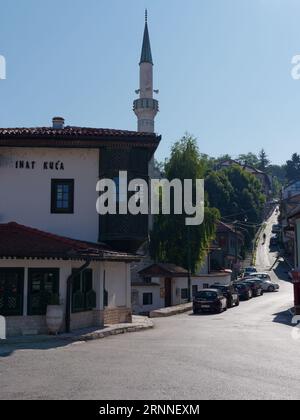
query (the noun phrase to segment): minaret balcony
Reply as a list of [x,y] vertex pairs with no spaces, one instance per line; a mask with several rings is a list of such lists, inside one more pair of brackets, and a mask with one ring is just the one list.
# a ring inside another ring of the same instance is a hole
[[159,103],[156,99],[148,98],[141,98],[136,100],[135,99],[133,109],[134,111],[143,110],[152,110],[158,112],[159,112]]

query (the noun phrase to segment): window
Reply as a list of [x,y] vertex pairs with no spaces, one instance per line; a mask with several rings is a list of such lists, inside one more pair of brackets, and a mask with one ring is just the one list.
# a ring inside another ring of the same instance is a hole
[[144,293],[143,296],[143,305],[148,306],[153,305],[153,294],[151,293]]
[[47,307],[49,300],[51,296],[55,295],[59,296],[59,269],[29,269],[28,272],[28,315],[34,316],[37,315],[46,315]]
[[51,214],[70,214],[74,213],[74,180],[52,180],[51,189]]
[[192,288],[192,296],[195,297],[198,292],[198,286],[197,285],[193,285]]
[[[72,287],[72,312],[75,313],[89,311],[93,310],[96,306],[96,294],[93,289],[93,272],[91,269],[87,269],[80,274],[74,277]],[[75,273],[75,271],[72,272]]]
[[189,289],[185,288],[187,289],[181,289],[181,298],[182,300],[186,300],[189,299]]
[[0,315],[5,316],[23,316],[23,302],[24,280],[24,269],[0,269]]
[[203,285],[203,289],[209,289],[209,287],[210,287],[208,283],[204,283]]

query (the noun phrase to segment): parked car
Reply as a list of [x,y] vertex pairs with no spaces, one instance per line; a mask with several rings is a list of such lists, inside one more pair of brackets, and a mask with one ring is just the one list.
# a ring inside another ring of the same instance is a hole
[[202,312],[212,312],[221,313],[227,310],[227,299],[223,295],[221,291],[213,289],[206,289],[196,293],[193,302],[193,311],[195,315]]
[[273,247],[278,245],[279,244],[279,240],[278,236],[273,236],[272,238],[271,236],[270,242],[270,246]]
[[257,272],[257,269],[253,266],[249,266],[251,267],[246,267],[244,270],[243,277],[247,277],[246,276]]
[[219,290],[227,300],[227,306],[228,308],[232,308],[234,306],[239,306],[240,302],[239,296],[236,290],[233,285],[226,285],[226,286],[218,284],[215,284],[211,286],[212,289]]
[[250,300],[253,296],[252,288],[248,285],[245,283],[235,283],[234,287],[238,294],[240,300],[246,300],[246,301]]
[[278,290],[279,290],[280,287],[279,284],[276,283],[271,281],[272,280],[265,280],[261,279],[257,278],[259,279],[255,279],[258,283],[259,281],[261,285],[264,292],[274,292]]
[[253,273],[249,275],[249,278],[257,278],[261,280],[270,281],[272,281],[270,274],[265,272],[256,272],[258,273]]
[[259,279],[247,279],[243,281],[245,282],[244,283],[249,285],[250,286],[254,297],[262,296],[264,294],[263,289],[261,283]]

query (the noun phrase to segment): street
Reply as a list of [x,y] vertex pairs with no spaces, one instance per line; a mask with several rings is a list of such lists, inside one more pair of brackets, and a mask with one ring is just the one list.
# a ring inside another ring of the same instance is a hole
[[[0,350],[0,399],[116,399],[120,400],[147,399],[300,399],[300,361],[298,357],[300,342],[292,338],[291,318],[288,312],[293,303],[292,286],[287,280],[287,275],[284,267],[275,269],[272,278],[280,283],[280,293],[267,294],[247,302],[220,315],[205,315],[195,316],[189,313],[165,319],[156,320],[154,330],[114,337],[98,341],[71,344],[61,341],[24,346],[16,350],[2,346]],[[267,241],[264,246],[260,240],[257,262],[258,268],[265,270],[273,264],[276,254],[268,253],[271,225],[276,222],[276,216],[272,216],[266,229]]]

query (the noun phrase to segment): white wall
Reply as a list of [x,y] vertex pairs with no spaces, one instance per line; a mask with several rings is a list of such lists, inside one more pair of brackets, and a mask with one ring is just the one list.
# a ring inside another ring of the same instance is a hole
[[[74,149],[0,148],[0,223],[15,222],[64,236],[94,242],[98,241],[98,215],[96,211],[96,204],[97,196],[96,187],[99,171],[99,151],[95,149]],[[75,183],[74,204],[74,214],[63,215],[59,214],[51,214],[51,179],[74,179]],[[34,169],[16,169],[16,161],[24,161],[35,162]],[[43,169],[45,162],[63,163],[64,170]]]
[[[133,286],[132,289],[132,293],[138,293],[137,302],[133,302],[133,312],[137,314],[139,313],[143,313],[150,312],[157,309],[163,308],[165,302],[164,298],[161,298],[161,287],[160,285],[154,286],[143,285],[139,286]],[[151,305],[143,305],[143,297],[144,293],[152,293],[153,297],[153,304]]]
[[104,263],[105,275],[105,287],[108,293],[108,308],[119,307],[124,307],[131,308],[131,286],[130,269],[130,265],[125,263],[120,262],[116,262],[110,263]]
[[197,277],[197,276],[192,278],[192,286],[198,285],[198,290],[202,290],[204,287],[204,285],[208,285],[210,287],[214,284],[218,283],[219,284],[223,285],[227,285],[231,283],[231,276],[230,274],[226,275],[219,275],[217,274],[215,275],[211,274],[213,275],[201,276]]

